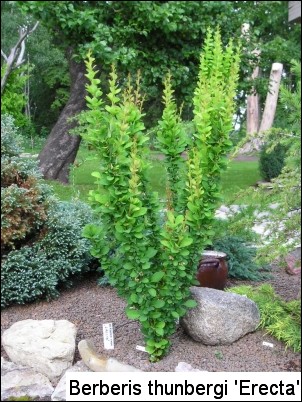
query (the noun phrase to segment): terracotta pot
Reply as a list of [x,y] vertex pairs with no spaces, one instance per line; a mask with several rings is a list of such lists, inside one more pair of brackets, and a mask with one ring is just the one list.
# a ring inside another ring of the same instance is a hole
[[201,287],[205,287],[212,288],[220,290],[224,290],[227,281],[228,273],[228,269],[226,259],[226,254],[222,252],[214,251],[204,251],[200,260],[199,263],[197,272],[196,277],[199,282]]

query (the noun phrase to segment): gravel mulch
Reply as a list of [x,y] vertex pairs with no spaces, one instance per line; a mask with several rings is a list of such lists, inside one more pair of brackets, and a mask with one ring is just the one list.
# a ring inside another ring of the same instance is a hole
[[[290,349],[286,349],[284,344],[264,332],[259,330],[245,336],[231,345],[225,346],[206,346],[191,339],[180,326],[171,339],[172,345],[169,354],[158,363],[149,363],[147,354],[136,349],[137,345],[143,346],[143,338],[137,322],[128,320],[124,314],[125,302],[117,296],[116,291],[110,287],[99,287],[96,283],[96,274],[91,275],[70,289],[64,290],[58,299],[50,302],[40,301],[28,305],[14,306],[4,309],[1,313],[1,333],[17,321],[28,319],[40,320],[45,319],[66,319],[74,323],[78,329],[76,343],[83,339],[91,339],[100,354],[112,357],[145,371],[174,371],[180,360],[189,363],[195,368],[202,370],[214,372],[244,372],[253,371],[258,372],[301,371],[301,353],[295,353]],[[273,278],[267,281],[272,284],[278,294],[285,300],[291,300],[300,297],[301,275],[293,276],[286,273],[284,269],[273,267]],[[104,350],[103,343],[102,324],[113,322],[115,350]],[[250,282],[228,281],[228,287],[242,283],[248,284]],[[274,344],[273,348],[263,345],[264,341]],[[77,351],[75,357],[75,362],[81,359]],[[5,351],[1,347],[1,355],[7,358]]]

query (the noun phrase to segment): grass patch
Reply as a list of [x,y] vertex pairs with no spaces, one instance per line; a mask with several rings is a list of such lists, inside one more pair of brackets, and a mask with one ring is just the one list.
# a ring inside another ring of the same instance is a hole
[[[52,185],[57,196],[62,200],[69,200],[72,198],[77,198],[83,201],[87,202],[89,191],[95,188],[95,178],[91,177],[91,172],[99,170],[99,164],[98,159],[94,151],[89,151],[85,146],[81,146],[76,159],[74,167],[71,168],[70,177],[70,184],[64,185],[56,181],[46,181]],[[254,184],[260,179],[260,175],[257,161],[231,161],[227,169],[222,175],[222,189],[223,203],[231,203],[235,193]],[[165,198],[166,188],[166,173],[164,168],[163,161],[158,159],[158,154],[155,152],[150,152],[151,167],[149,173],[149,179],[153,190],[159,193],[160,198]]]
[[[228,168],[222,175],[222,194],[225,203],[231,203],[234,198],[234,195],[240,191],[253,185],[261,179],[259,170],[258,161],[230,161]],[[235,203],[240,203],[237,199]]]

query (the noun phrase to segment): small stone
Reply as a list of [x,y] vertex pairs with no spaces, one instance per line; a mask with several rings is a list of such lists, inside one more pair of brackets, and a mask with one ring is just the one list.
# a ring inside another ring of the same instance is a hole
[[81,357],[88,368],[95,372],[121,372],[123,371],[127,372],[138,371],[142,371],[132,366],[122,363],[113,358],[108,359],[102,356],[97,353],[92,342],[88,340],[81,340],[78,345],[78,349]]
[[189,364],[185,362],[179,362],[175,369],[175,372],[199,372],[202,370],[196,369],[195,369]]

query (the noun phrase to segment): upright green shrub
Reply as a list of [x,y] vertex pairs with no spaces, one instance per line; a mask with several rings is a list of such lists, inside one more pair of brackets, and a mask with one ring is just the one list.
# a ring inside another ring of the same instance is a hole
[[160,224],[160,210],[157,194],[150,191],[146,173],[148,169],[145,127],[142,121],[141,100],[139,94],[139,79],[134,88],[130,82],[124,92],[117,86],[118,78],[113,67],[109,82],[108,105],[103,101],[100,81],[94,68],[94,60],[89,53],[86,63],[88,80],[86,101],[89,110],[80,117],[81,126],[80,133],[98,152],[101,160],[100,170],[93,173],[98,188],[90,193],[90,201],[102,220],[102,226],[92,225],[86,226],[84,233],[92,242],[92,255],[100,259],[102,266],[110,282],[127,301],[126,313],[129,318],[139,320],[151,361],[156,361],[166,354],[170,345],[169,337],[175,330],[176,320],[197,304],[190,297],[189,286],[194,284],[198,260],[203,249],[209,242],[213,232],[212,226],[216,204],[219,199],[219,183],[220,173],[225,164],[223,158],[231,146],[228,136],[231,127],[233,112],[233,101],[237,79],[239,59],[238,50],[230,43],[224,53],[219,30],[214,36],[209,29],[202,56],[198,85],[194,96],[195,129],[187,163],[180,157],[187,144],[173,96],[170,75],[166,79],[163,99],[165,107],[162,119],[159,124],[158,141],[161,150],[167,156],[165,161],[168,175],[169,194],[164,222]]

